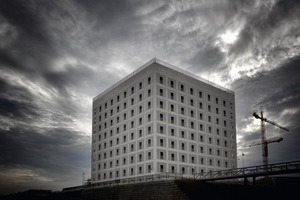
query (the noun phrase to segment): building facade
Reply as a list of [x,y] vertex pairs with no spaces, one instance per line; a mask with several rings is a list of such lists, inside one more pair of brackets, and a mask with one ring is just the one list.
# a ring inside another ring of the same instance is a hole
[[155,58],[150,61],[99,95],[93,99],[92,160],[91,179],[93,183],[109,181],[117,179],[136,177],[165,172],[179,173],[185,176],[191,176],[195,173],[233,168],[237,167],[235,105],[234,92],[216,85],[174,66]]

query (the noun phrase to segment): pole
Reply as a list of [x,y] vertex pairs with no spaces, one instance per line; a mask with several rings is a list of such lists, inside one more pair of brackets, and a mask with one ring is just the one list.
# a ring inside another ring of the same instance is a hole
[[82,185],[84,185],[84,177],[85,173],[83,171],[82,176]]
[[243,152],[242,155],[242,166],[244,169],[244,159],[243,158],[245,154]]
[[[263,111],[261,111],[261,132],[262,148],[262,154],[264,169],[265,172],[267,172],[268,162],[268,148],[266,139],[265,134],[265,124],[263,116]],[[265,176],[265,180],[269,179],[268,178],[268,176]]]

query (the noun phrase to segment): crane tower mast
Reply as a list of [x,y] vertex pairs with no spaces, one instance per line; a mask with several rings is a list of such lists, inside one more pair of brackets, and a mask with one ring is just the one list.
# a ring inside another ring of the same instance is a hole
[[264,166],[268,165],[268,148],[266,140],[265,131],[265,123],[263,119],[263,112],[261,110],[261,132],[262,148],[262,153],[263,161],[263,165],[266,165]]
[[268,164],[268,141],[266,139],[265,126],[265,122],[267,122],[282,129],[286,131],[290,131],[286,128],[281,126],[276,123],[269,120],[263,116],[263,111],[261,111],[261,116],[257,115],[254,111],[253,115],[256,119],[260,119],[261,121],[261,136],[262,152],[263,164],[266,168]]

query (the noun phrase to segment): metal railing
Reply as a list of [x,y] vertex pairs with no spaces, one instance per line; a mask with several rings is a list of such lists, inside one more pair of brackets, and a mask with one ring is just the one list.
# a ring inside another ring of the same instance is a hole
[[103,182],[95,183],[91,185],[91,188],[107,186],[122,184],[138,183],[145,182],[149,182],[162,180],[166,180],[181,179],[187,178],[184,174],[174,173],[168,172],[164,172],[166,173],[162,173],[147,175],[134,177],[128,178],[117,179]]
[[85,185],[72,187],[63,189],[64,192],[86,189],[90,189],[103,187],[115,185],[135,183],[150,182],[163,180],[186,179],[192,179],[208,181],[211,180],[216,180],[231,179],[247,177],[253,177],[271,175],[283,174],[296,173],[300,173],[300,160],[296,161],[286,162],[280,163],[270,164],[266,166],[263,165],[231,169],[227,170],[209,171],[211,172],[197,173],[193,174],[193,176],[189,176],[186,174],[166,172],[164,173],[153,174],[140,176],[128,178],[118,179],[117,178],[113,180],[96,183],[91,184],[91,183]]
[[249,167],[231,169],[227,170],[211,171],[212,172],[196,173],[195,175],[195,179],[202,180],[218,180],[235,178],[248,177],[262,176],[271,175],[283,174],[294,173],[300,173],[300,161],[292,161],[290,162],[278,163],[266,165],[253,166]]

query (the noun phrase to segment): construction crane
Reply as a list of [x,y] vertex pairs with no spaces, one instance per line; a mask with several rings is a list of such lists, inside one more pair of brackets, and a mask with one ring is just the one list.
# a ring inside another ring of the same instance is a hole
[[[261,121],[261,136],[262,152],[263,164],[265,167],[265,171],[267,171],[268,159],[268,143],[278,142],[282,141],[284,139],[280,138],[279,140],[275,141],[269,141],[269,142],[266,140],[265,131],[265,122],[266,122],[286,131],[290,131],[286,128],[281,126],[276,123],[271,121],[266,118],[263,117],[263,111],[261,111],[261,116],[257,115],[254,111],[253,115],[256,119],[260,119]],[[267,179],[267,175],[265,178]]]
[[[276,143],[277,142],[278,143],[284,140],[283,139],[281,136],[281,138],[274,140],[267,140],[266,143],[268,144],[272,143]],[[257,143],[249,144],[250,145],[246,145],[240,146],[243,148],[245,148],[255,146],[263,144],[260,142]]]

